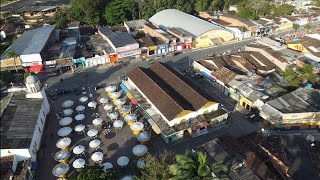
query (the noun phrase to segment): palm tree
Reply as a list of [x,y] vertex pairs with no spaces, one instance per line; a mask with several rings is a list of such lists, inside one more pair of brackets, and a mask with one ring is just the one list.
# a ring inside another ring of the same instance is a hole
[[213,165],[212,163],[211,169],[212,173],[214,173],[216,177],[220,178],[219,179],[227,177],[226,176],[228,171],[228,167],[226,165],[218,163],[214,163]]
[[312,65],[306,64],[307,65],[303,65],[305,66],[298,71],[300,71],[300,75],[304,84],[308,82],[312,82],[310,83],[314,84],[316,79],[317,79],[317,75],[314,71],[314,67]]
[[293,24],[293,28],[295,31],[295,39],[297,35],[297,31],[300,27],[300,25],[298,24]]
[[204,153],[200,151],[197,152],[198,158],[198,164],[199,162],[198,169],[198,175],[201,177],[208,177],[206,176],[210,175],[210,169],[208,165],[207,164],[207,155]]
[[14,62],[14,64],[15,70],[18,76],[19,80],[19,83],[21,79],[17,69],[16,63],[16,59],[18,56],[18,55],[14,50],[10,49],[11,50],[7,51],[6,56],[5,55],[6,59],[13,58]]

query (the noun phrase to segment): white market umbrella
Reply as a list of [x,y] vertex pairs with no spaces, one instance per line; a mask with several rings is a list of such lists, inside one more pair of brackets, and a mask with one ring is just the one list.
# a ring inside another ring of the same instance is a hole
[[67,136],[71,134],[72,130],[72,128],[70,127],[63,127],[59,129],[57,133],[58,135],[59,136],[63,136],[61,137],[66,136]]
[[62,161],[67,160],[70,156],[71,155],[70,151],[65,150],[62,150],[58,151],[56,154],[55,152],[54,159],[57,161]]
[[126,122],[135,121],[137,120],[137,115],[133,114],[129,114],[125,116],[124,119]]
[[119,92],[114,92],[109,95],[110,97],[110,98],[114,99],[118,99],[121,95],[121,93]]
[[96,107],[97,103],[98,102],[92,101],[88,103],[88,107],[92,108]]
[[113,123],[113,125],[115,128],[119,128],[123,127],[123,123],[124,125],[123,121],[119,120],[115,120]]
[[85,106],[81,105],[79,105],[76,107],[76,111],[81,112],[85,110]]
[[111,104],[106,104],[104,107],[104,108],[106,111],[110,111],[113,107],[113,105]]
[[61,163],[57,164],[54,168],[53,167],[52,174],[57,177],[61,177],[65,175],[69,170],[70,168],[68,164]]
[[129,161],[129,158],[125,156],[122,156],[117,159],[117,164],[120,166],[124,166],[128,165]]
[[103,104],[108,103],[108,98],[104,97],[99,100],[101,104],[102,103]]
[[104,163],[100,166],[102,167],[104,172],[107,172],[108,170],[113,168],[113,167],[112,163],[108,162]]
[[81,158],[79,158],[75,160],[72,165],[73,165],[73,167],[77,169],[82,168],[85,164],[85,160]]
[[77,155],[81,154],[85,151],[85,147],[82,145],[77,145],[75,148],[74,146],[73,153]]
[[120,99],[117,100],[113,103],[117,106],[121,106],[125,104],[126,102],[124,100]]
[[82,96],[84,97],[79,98],[79,100],[81,103],[85,103],[88,99],[88,97],[86,96]]
[[145,167],[146,163],[145,159],[139,159],[137,162],[137,166],[138,168],[142,168]]
[[71,109],[67,109],[63,110],[64,115],[66,116],[70,116],[73,112],[73,110]]
[[105,91],[109,93],[113,92],[117,89],[116,88],[115,86],[109,86],[105,88]]
[[66,126],[72,123],[73,119],[70,117],[66,117],[62,118],[59,122],[59,125],[64,126]]
[[119,112],[122,114],[128,114],[130,111],[131,110],[130,107],[126,106],[123,106],[123,107],[119,109]]
[[63,108],[67,108],[71,107],[74,103],[75,102],[71,100],[66,100],[68,101],[64,101],[62,104],[62,106]]
[[140,132],[137,137],[138,141],[143,142],[149,141],[151,137],[151,134],[149,132],[143,131],[144,132]]
[[74,130],[77,132],[82,132],[85,128],[86,127],[82,124],[78,124],[80,125],[75,126]]
[[104,121],[100,118],[96,118],[92,121],[93,125],[99,126],[97,125],[102,125],[100,124]]
[[96,129],[92,129],[88,131],[87,134],[89,137],[93,137],[97,135],[98,134],[98,130]]
[[119,115],[117,112],[112,112],[114,113],[111,113],[107,116],[112,120],[117,119]]
[[101,143],[101,141],[97,139],[95,139],[91,141],[90,140],[89,147],[94,148],[92,149],[98,148]]
[[79,114],[75,116],[75,120],[80,121],[82,121],[85,117],[85,115],[83,114]]
[[103,153],[101,152],[96,152],[91,155],[91,159],[96,162],[98,161],[102,161],[103,155]]
[[141,156],[145,155],[148,151],[148,150],[147,146],[139,144],[139,145],[134,146],[132,150],[133,154],[137,156]]
[[130,129],[133,131],[141,131],[142,130],[144,126],[143,123],[139,122],[137,122],[133,123],[130,127]]
[[59,139],[56,144],[56,147],[62,149],[68,147],[71,143],[71,139],[67,137],[65,137],[60,139]]
[[119,180],[134,180],[134,177],[131,175],[127,175],[123,177]]

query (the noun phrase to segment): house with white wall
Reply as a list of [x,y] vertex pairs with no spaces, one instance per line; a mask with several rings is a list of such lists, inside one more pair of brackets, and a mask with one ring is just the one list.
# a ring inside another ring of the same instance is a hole
[[1,157],[13,155],[14,159],[12,168],[14,172],[18,162],[29,159],[33,162],[37,162],[37,152],[39,151],[47,116],[50,110],[50,106],[44,90],[41,86],[39,79],[35,75],[31,75],[26,78],[26,89],[21,89],[11,90],[5,98],[1,102],[1,122],[0,120],[1,127],[0,131],[1,143]]

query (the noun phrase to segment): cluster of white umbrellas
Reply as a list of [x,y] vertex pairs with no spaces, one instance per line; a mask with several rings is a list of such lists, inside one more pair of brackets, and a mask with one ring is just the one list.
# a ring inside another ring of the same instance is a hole
[[114,86],[109,86],[105,88],[105,91],[109,93],[111,93],[115,91],[116,89],[116,87]]
[[77,146],[73,148],[73,153],[77,155],[78,155],[82,154],[85,150],[85,147],[82,145],[77,145]]
[[81,158],[77,158],[79,159],[74,160],[73,164],[72,164],[74,168],[78,169],[83,168],[85,164],[85,160]]
[[86,127],[82,124],[78,124],[80,125],[75,126],[74,130],[77,132],[83,132],[85,128]]
[[75,116],[75,120],[80,122],[81,121],[85,118],[85,115],[83,114],[79,114]]
[[62,150],[58,151],[56,154],[55,152],[54,158],[56,161],[63,162],[67,160],[69,159],[67,158],[69,158],[71,154],[70,151],[65,150]]
[[97,162],[102,161],[103,157],[103,153],[98,151],[99,152],[96,152],[91,155],[91,159],[95,162]]
[[139,133],[137,137],[137,140],[141,143],[143,144],[149,141],[151,137],[151,136],[150,132],[143,131]]
[[113,167],[112,163],[108,162],[106,162],[102,164],[101,167],[102,167],[104,172],[107,172],[108,170],[113,168]]
[[81,105],[79,105],[76,107],[76,111],[78,111],[78,113],[83,113],[84,109],[85,111],[85,106]]
[[92,129],[88,131],[87,134],[89,137],[93,137],[97,136],[98,132],[98,130],[96,129]]
[[86,96],[82,96],[84,97],[79,98],[79,101],[82,103],[84,103],[88,101],[88,97]]
[[104,97],[99,100],[101,104],[105,104],[108,103],[108,98]]
[[96,108],[97,104],[98,103],[94,101],[90,101],[88,104],[88,107],[92,108]]
[[143,123],[139,122],[135,122],[131,125],[130,126],[131,131],[132,130],[135,135],[138,135],[140,132],[144,127]]
[[93,125],[97,126],[100,126],[102,124],[103,120],[100,118],[96,118],[92,121]]
[[129,158],[126,156],[122,156],[117,159],[117,164],[122,167],[127,166],[129,163]]
[[67,137],[62,137],[64,138],[59,139],[56,144],[56,147],[61,149],[64,150],[68,148],[68,147],[71,143],[71,139]]
[[89,146],[94,149],[98,148],[100,146],[101,142],[101,141],[97,139],[93,139],[95,140],[90,141]]

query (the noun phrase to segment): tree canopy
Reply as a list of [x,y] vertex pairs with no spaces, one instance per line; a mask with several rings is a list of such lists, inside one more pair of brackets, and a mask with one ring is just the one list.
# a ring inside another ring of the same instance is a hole
[[174,157],[170,154],[161,155],[161,153],[159,158],[154,156],[148,155],[146,161],[146,165],[141,171],[142,175],[139,179],[153,180],[154,179],[170,179],[174,180],[187,179],[203,179],[212,177],[212,173],[214,173],[216,178],[224,179],[228,170],[227,166],[222,164],[212,164],[210,168],[207,162],[207,157],[206,153],[200,151],[196,152],[187,151],[183,154],[176,154]]
[[62,9],[58,9],[58,10],[54,15],[53,19],[58,28],[59,28],[63,29],[67,27],[69,22],[70,22],[71,19],[70,14],[70,8],[60,8]]
[[119,24],[127,20],[135,19],[138,18],[137,9],[136,3],[132,0],[113,0],[105,9],[105,18],[108,24],[112,25]]
[[118,179],[118,177],[117,173],[113,170],[109,170],[108,172],[104,172],[100,166],[98,165],[94,165],[92,166],[86,166],[82,169],[81,170],[76,172],[68,177],[68,180],[114,180]]
[[307,83],[315,84],[316,80],[320,77],[315,73],[314,68],[314,66],[312,65],[306,64],[301,68],[297,68],[296,72],[291,66],[290,68],[290,66],[286,68],[283,74],[284,79],[289,82],[290,85],[294,87],[304,86]]

